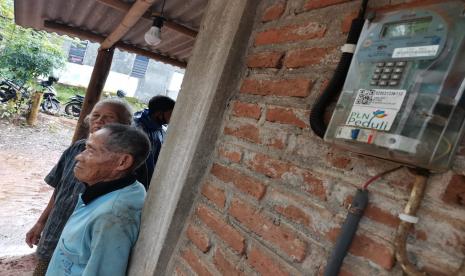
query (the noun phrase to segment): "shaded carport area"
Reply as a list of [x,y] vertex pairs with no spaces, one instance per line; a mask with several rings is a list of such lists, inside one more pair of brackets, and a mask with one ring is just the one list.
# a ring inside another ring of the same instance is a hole
[[[138,241],[133,251],[129,269],[129,275],[171,275],[170,261],[195,199],[198,195],[198,188],[209,165],[218,135],[221,130],[223,115],[233,91],[238,87],[242,75],[241,71],[258,1],[252,0],[225,1],[221,0],[167,0],[164,15],[173,25],[162,32],[163,42],[155,48],[148,47],[143,40],[143,36],[151,24],[147,11],[153,15],[159,13],[163,1],[76,1],[42,0],[32,3],[25,0],[15,0],[16,22],[21,25],[95,41],[102,44],[87,92],[86,99],[82,114],[89,111],[98,99],[111,63],[112,47],[141,54],[166,63],[187,64],[184,80],[171,121],[166,141],[162,148],[142,215],[142,224]],[[74,138],[82,137],[83,133],[78,126]],[[200,31],[195,38],[184,27],[192,31]],[[147,10],[136,8],[140,5],[147,7]],[[81,115],[80,123],[85,115]]]

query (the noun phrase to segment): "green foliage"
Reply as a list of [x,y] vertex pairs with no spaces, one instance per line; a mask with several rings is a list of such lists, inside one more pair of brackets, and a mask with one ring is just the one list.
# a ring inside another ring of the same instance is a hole
[[[57,99],[61,102],[63,106],[68,101],[70,97],[77,95],[85,96],[86,88],[82,87],[71,86],[62,84],[55,84],[54,86],[58,94]],[[137,99],[133,97],[125,97],[124,99],[130,104],[134,112],[143,109],[147,107],[147,104],[141,102]],[[115,92],[102,92],[102,98],[117,97]]]
[[19,83],[33,85],[35,79],[41,76],[46,77],[53,74],[53,70],[61,68],[65,65],[66,57],[61,47],[63,39],[56,35],[46,33],[46,32],[23,28],[15,24],[13,19],[7,16],[12,15],[12,8],[11,1],[0,1],[0,11],[2,14],[0,28],[2,39],[0,46],[0,73],[5,77],[13,79]]
[[54,85],[54,87],[57,92],[57,97],[59,101],[63,104],[67,102],[71,96],[79,95],[84,96],[86,91],[86,89],[82,87],[79,87],[61,84],[58,83]]

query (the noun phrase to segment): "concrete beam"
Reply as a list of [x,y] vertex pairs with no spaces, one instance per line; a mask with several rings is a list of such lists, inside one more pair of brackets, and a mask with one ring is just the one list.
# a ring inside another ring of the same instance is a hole
[[188,66],[180,94],[173,113],[166,141],[162,148],[143,212],[141,230],[131,258],[128,275],[169,275],[169,263],[198,193],[198,188],[211,162],[211,156],[222,125],[223,115],[229,98],[239,87],[244,59],[254,19],[256,7],[260,1],[252,0],[238,0],[234,1],[210,0],[206,10]]

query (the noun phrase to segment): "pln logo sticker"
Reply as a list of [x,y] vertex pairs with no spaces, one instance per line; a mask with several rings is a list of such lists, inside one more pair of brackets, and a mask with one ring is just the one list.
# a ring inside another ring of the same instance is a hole
[[373,112],[374,117],[381,119],[389,115],[384,112],[386,111],[380,110],[379,109]]
[[382,130],[384,131],[389,130],[393,119],[386,111],[381,109],[377,109],[373,110],[373,108],[358,108],[352,110],[346,122],[347,125],[355,126],[370,129]]

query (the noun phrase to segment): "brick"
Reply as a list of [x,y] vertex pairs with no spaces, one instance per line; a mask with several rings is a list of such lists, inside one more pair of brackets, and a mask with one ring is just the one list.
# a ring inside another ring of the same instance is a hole
[[230,260],[230,258],[226,258],[223,252],[219,249],[217,249],[213,257],[213,262],[220,273],[225,276],[241,276],[246,275],[240,270],[239,270],[237,266],[232,264],[229,260]]
[[285,149],[287,142],[288,136],[288,132],[279,127],[277,128],[269,128],[263,127],[265,128],[261,128],[262,139],[262,143],[267,146],[277,149]]
[[222,189],[215,186],[211,183],[210,182],[206,182],[203,186],[201,192],[202,196],[203,195],[216,205],[218,208],[223,209],[225,205],[226,198],[225,191]]
[[226,160],[227,160],[234,163],[240,163],[243,154],[241,151],[228,148],[223,145],[218,148],[218,152],[219,156]]
[[348,168],[350,164],[352,159],[351,159],[349,155],[348,157],[346,152],[336,153],[332,152],[328,152],[326,158],[332,166],[341,169],[346,169]]
[[[348,251],[353,255],[363,257],[372,261],[385,269],[390,270],[394,265],[394,249],[392,246],[382,243],[378,242],[367,236],[363,234],[356,234]],[[335,242],[340,232],[340,228],[333,228],[326,234],[329,239]]]
[[334,48],[309,48],[305,49],[300,49],[292,50],[287,53],[283,63],[285,67],[290,68],[297,68],[314,65],[319,64],[327,57],[330,52],[334,50]]
[[261,213],[252,205],[236,198],[232,201],[229,213],[242,224],[267,241],[278,247],[296,261],[300,262],[306,257],[307,243],[299,238],[299,236],[289,228],[282,225],[276,226],[271,220]]
[[[385,225],[389,226],[393,228],[397,228],[400,222],[399,218],[395,215],[394,215],[387,211],[373,204],[369,203],[366,208],[363,215],[368,218],[374,221],[376,221]],[[351,203],[353,199],[353,195],[349,195],[344,201],[344,205],[347,206]]]
[[188,275],[184,270],[179,267],[175,267],[175,276],[188,276]]
[[207,233],[205,233],[202,229],[198,227],[193,225],[189,225],[187,231],[187,236],[199,250],[205,253],[206,252],[210,249],[210,242]]
[[262,275],[287,276],[291,274],[284,269],[278,262],[276,259],[256,246],[252,246],[248,254],[248,263],[258,272]]
[[442,197],[442,199],[445,203],[460,206],[465,206],[465,176],[461,175],[454,175],[449,182],[447,187]]
[[234,101],[232,109],[232,114],[237,117],[245,117],[252,118],[257,120],[260,118],[261,114],[261,109],[259,105],[251,103],[246,103],[238,101]]
[[284,54],[283,52],[263,52],[259,53],[253,54],[247,57],[247,66],[250,68],[281,68],[281,64],[282,58]]
[[277,160],[266,155],[257,153],[252,154],[252,159],[248,160],[245,162],[248,168],[272,178],[281,178],[282,175],[290,170],[291,164],[283,161]]
[[344,16],[344,17],[342,21],[341,28],[341,32],[344,34],[348,33],[350,30],[352,21],[358,16],[358,12],[352,12]]
[[[270,188],[267,194],[267,199],[274,205],[283,206],[287,206],[291,205],[295,206],[300,209],[309,216],[309,224],[307,227],[312,227],[312,230],[319,231],[314,227],[319,227],[323,226],[317,222],[321,221],[334,221],[334,215],[327,209],[322,205],[316,202],[309,197],[303,193],[292,193],[287,190],[280,188]],[[314,225],[310,225],[312,221],[316,222]]]
[[248,159],[244,161],[244,162],[248,168],[262,174],[275,179],[283,178],[284,174],[292,175],[302,180],[303,183],[306,187],[306,191],[322,199],[322,200],[326,200],[326,189],[324,186],[322,181],[311,172],[304,169],[298,167],[290,163],[272,158],[264,154],[258,153],[252,153]]
[[192,251],[192,249],[188,248],[186,249],[185,249],[181,252],[181,256],[189,265],[199,276],[212,276],[214,275],[210,272],[205,264],[197,254]]
[[266,186],[261,182],[253,177],[247,176],[233,169],[224,166],[217,163],[213,163],[211,170],[211,174],[213,175],[222,181],[226,183],[232,183],[236,188],[245,193],[250,195],[259,200],[263,197],[266,191]]
[[221,218],[206,206],[200,205],[197,209],[197,214],[200,219],[211,229],[224,241],[233,249],[240,254],[244,253],[245,245],[245,239],[238,231],[228,224]]
[[257,144],[261,143],[260,135],[259,130],[256,125],[246,123],[244,124],[230,124],[224,127],[224,134],[234,136]]
[[286,3],[283,1],[281,1],[267,8],[264,13],[262,17],[262,22],[266,22],[270,21],[275,20],[281,17],[281,16],[284,12],[286,7]]
[[272,44],[276,44],[288,42],[295,42],[304,40],[308,40],[318,38],[322,38],[325,34],[326,30],[326,26],[320,23],[316,22],[306,22],[308,23],[291,25],[275,28],[273,28],[257,33],[255,40],[255,46],[258,46]]
[[314,195],[318,197],[322,200],[326,201],[326,189],[323,184],[323,181],[315,176],[314,174],[308,171],[304,171],[303,174],[304,183],[307,185],[307,192]]
[[351,0],[308,0],[304,5],[304,9],[306,10],[317,9],[326,7],[350,1]]
[[266,120],[270,122],[275,122],[292,125],[301,128],[308,128],[308,123],[306,119],[308,118],[309,112],[305,110],[289,108],[273,107],[269,107],[266,113]]
[[389,212],[371,204],[368,204],[368,205],[363,215],[373,220],[394,228],[397,228],[400,222],[399,218]]
[[298,97],[302,98],[308,96],[312,86],[312,81],[308,79],[292,79],[270,80],[265,80],[247,79],[243,81],[240,91],[241,93],[248,94],[267,96],[273,95],[274,96]]
[[274,207],[275,210],[284,216],[297,223],[302,224],[306,226],[309,226],[311,221],[309,217],[304,211],[297,207],[293,205],[288,205],[286,206],[280,205]]

